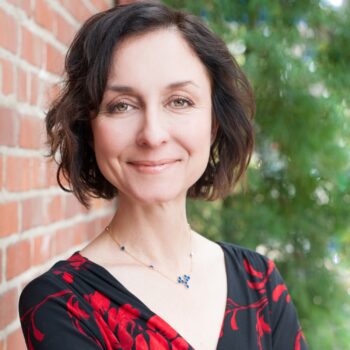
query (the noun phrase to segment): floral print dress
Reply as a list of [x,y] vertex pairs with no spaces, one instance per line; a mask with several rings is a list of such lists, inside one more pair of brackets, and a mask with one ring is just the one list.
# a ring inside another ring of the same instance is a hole
[[[85,258],[77,251],[66,260],[56,262],[48,271],[31,281],[22,291],[19,302],[20,321],[28,349],[43,350],[71,350],[81,349],[86,350],[111,349],[132,350],[190,350],[195,348],[164,320],[153,312],[103,267]],[[287,289],[273,262],[265,257],[253,251],[225,242],[218,242],[224,252],[228,286],[226,305],[217,349],[228,350],[303,350],[307,349],[303,334],[299,324],[296,312]]]

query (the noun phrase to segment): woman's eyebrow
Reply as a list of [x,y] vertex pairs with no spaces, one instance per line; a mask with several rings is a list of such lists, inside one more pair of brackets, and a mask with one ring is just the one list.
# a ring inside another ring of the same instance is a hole
[[186,81],[182,81],[176,82],[170,84],[165,88],[168,90],[178,88],[184,87],[188,85],[191,85],[197,88],[199,88],[199,86],[192,81],[190,80]]
[[[105,89],[110,90],[115,92],[130,93],[135,93],[135,89],[131,88],[133,87],[122,85],[110,85]],[[166,86],[166,90],[170,90],[183,87],[190,85],[195,86],[193,87],[199,88],[199,86],[192,81],[188,80],[189,81],[182,81],[171,83],[170,84]]]
[[120,85],[109,85],[111,86],[107,86],[106,89],[109,90],[116,92],[122,92],[127,93],[134,92],[134,89],[132,87]]

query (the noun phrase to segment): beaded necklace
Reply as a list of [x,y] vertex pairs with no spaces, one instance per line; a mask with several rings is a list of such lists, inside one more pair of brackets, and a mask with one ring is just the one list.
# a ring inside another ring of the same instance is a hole
[[155,267],[154,264],[147,264],[142,261],[135,256],[128,250],[126,249],[125,245],[121,244],[111,233],[111,226],[109,225],[104,229],[107,233],[118,246],[120,250],[126,253],[141,264],[147,267],[160,274],[164,277],[173,282],[178,284],[183,284],[186,288],[190,288],[188,283],[190,279],[190,275],[192,272],[192,261],[193,257],[192,246],[192,231],[189,225],[190,247],[190,251],[189,255],[190,259],[190,273],[188,274],[179,275],[176,280],[176,283],[174,280],[174,278],[170,278]]

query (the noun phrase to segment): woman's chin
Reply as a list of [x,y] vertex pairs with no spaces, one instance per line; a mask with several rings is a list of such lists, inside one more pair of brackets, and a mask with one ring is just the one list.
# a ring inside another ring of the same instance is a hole
[[145,190],[140,193],[129,194],[128,197],[136,204],[145,205],[145,206],[165,204],[171,202],[176,202],[182,199],[186,199],[186,192],[172,191],[168,190],[156,191]]

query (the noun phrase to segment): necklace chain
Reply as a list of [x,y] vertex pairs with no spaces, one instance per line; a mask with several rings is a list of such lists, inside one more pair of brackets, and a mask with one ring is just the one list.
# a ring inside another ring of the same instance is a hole
[[147,267],[160,274],[167,279],[174,283],[179,284],[183,284],[186,288],[190,288],[188,283],[191,277],[190,275],[192,272],[192,262],[193,258],[192,245],[192,231],[189,225],[188,224],[189,229],[190,243],[190,251],[189,255],[190,259],[190,273],[188,274],[184,274],[177,277],[176,281],[175,283],[174,278],[169,277],[159,270],[152,264],[147,264],[142,261],[131,253],[130,251],[126,249],[125,245],[121,244],[112,234],[111,226],[107,225],[105,229],[107,233],[118,246],[120,250],[126,253],[141,264]]

